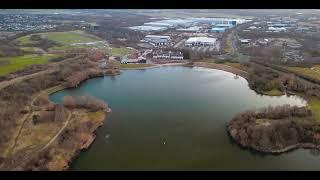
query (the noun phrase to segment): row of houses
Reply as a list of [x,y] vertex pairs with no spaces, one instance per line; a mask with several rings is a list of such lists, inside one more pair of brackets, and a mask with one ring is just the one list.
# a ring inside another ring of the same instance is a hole
[[146,63],[146,58],[141,56],[140,56],[137,58],[129,58],[126,56],[124,56],[121,60],[121,64],[129,64],[142,63]]
[[180,52],[166,51],[156,51],[154,52],[153,53],[153,58],[156,59],[160,59],[175,60],[183,60],[183,53],[179,51]]
[[265,46],[269,45],[270,42],[269,39],[259,39],[255,41],[253,41],[250,39],[239,39],[241,45],[246,46],[252,45],[257,46]]

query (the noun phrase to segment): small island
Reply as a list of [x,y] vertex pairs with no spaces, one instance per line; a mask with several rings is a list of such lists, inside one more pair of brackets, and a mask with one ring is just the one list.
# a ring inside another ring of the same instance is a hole
[[298,148],[320,148],[319,142],[320,138],[320,125],[314,121],[312,113],[308,108],[285,105],[283,106],[265,108],[258,111],[248,111],[237,115],[227,124],[227,129],[230,136],[243,147],[267,153],[280,153],[289,151]]

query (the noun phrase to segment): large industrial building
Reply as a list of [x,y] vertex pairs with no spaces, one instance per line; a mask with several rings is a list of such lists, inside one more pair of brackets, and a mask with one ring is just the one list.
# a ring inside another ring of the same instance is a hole
[[189,39],[185,41],[185,45],[188,46],[214,46],[216,42],[216,38],[200,37],[193,37],[189,38]]
[[129,27],[129,29],[130,29],[143,32],[159,32],[164,31],[168,29],[167,27],[157,26],[132,26],[134,27]]
[[145,42],[147,42],[155,46],[158,46],[165,45],[169,44],[171,40],[170,36],[166,36],[154,35],[148,35],[142,40]]
[[215,24],[214,27],[221,28],[231,28],[235,26],[231,24],[230,24]]
[[226,28],[214,27],[216,28],[212,28],[211,31],[211,32],[218,33],[222,33],[226,31]]
[[[145,23],[141,26],[128,27],[131,29],[138,31],[146,32],[163,31],[169,29],[183,27],[185,28],[190,27],[196,24],[200,25],[204,23],[213,25],[215,27],[220,27],[229,28],[234,27],[239,24],[241,24],[248,21],[249,20],[244,19],[240,19],[220,18],[188,18],[184,19],[168,19],[150,22]],[[185,31],[193,31],[193,29],[189,29]]]
[[177,31],[186,32],[200,32],[201,31],[201,27],[195,26],[187,28],[180,28],[176,29]]
[[283,27],[279,28],[275,27],[269,27],[268,30],[274,32],[285,32],[287,29]]
[[170,28],[174,27],[174,25],[169,23],[159,22],[151,22],[147,23],[144,23],[144,26],[149,26],[164,27]]

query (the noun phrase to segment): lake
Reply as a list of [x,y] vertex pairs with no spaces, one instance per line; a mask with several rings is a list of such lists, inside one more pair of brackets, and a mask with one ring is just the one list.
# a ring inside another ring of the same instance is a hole
[[229,139],[226,129],[226,123],[238,113],[247,110],[269,106],[288,104],[302,106],[306,104],[304,100],[295,96],[272,97],[259,95],[249,88],[246,80],[240,77],[236,78],[234,74],[218,70],[195,67],[177,67],[173,66],[141,70],[125,70],[119,75],[114,77],[108,76],[92,79],[83,83],[77,88],[64,90],[53,94],[50,99],[59,103],[66,94],[75,96],[89,94],[106,101],[112,109],[112,113],[105,123],[97,132],[97,138],[89,149],[81,153],[72,163],[71,170],[320,170],[319,151],[297,150],[279,155],[265,155],[243,149]]

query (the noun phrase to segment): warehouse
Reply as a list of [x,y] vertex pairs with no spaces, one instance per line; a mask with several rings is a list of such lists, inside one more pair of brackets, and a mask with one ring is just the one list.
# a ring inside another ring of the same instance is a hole
[[188,46],[214,46],[216,42],[216,38],[200,37],[193,37],[189,38],[187,41],[186,39],[185,45]]
[[164,31],[168,29],[167,27],[155,26],[132,26],[134,27],[130,27],[128,28],[136,31],[147,32],[159,32]]
[[148,35],[142,40],[145,42],[147,42],[155,46],[158,46],[165,45],[169,44],[171,40],[170,36],[166,36],[152,35]]
[[286,28],[282,27],[283,28],[269,27],[268,30],[274,32],[285,32],[286,30]]
[[173,24],[158,22],[150,22],[148,23],[144,23],[144,26],[151,26],[160,27],[164,27],[171,28],[175,26]]
[[201,31],[201,27],[195,26],[187,28],[180,28],[176,29],[177,31],[188,32],[200,32]]
[[213,26],[216,26],[214,27],[221,28],[231,28],[234,26],[231,24],[217,24]]
[[222,28],[214,27],[216,28],[212,28],[211,31],[212,32],[217,33],[221,33],[225,32],[226,28]]

